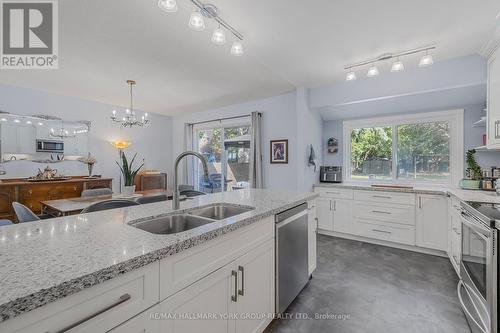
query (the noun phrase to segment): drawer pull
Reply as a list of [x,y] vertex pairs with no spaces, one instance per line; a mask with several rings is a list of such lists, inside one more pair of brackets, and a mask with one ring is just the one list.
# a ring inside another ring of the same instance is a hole
[[372,229],[373,232],[383,233],[388,234],[392,234],[391,232],[377,229]]
[[376,210],[373,210],[372,213],[385,214],[390,215],[393,213],[389,212]]
[[[127,293],[120,296],[119,300],[112,304],[86,317],[60,330],[53,332],[56,333],[62,333],[67,332],[88,321],[98,316],[127,301],[131,299],[131,295]],[[45,332],[48,333],[50,332]]]
[[338,192],[327,192],[329,191],[325,192],[325,193],[330,194],[339,195],[342,193]]
[[238,271],[242,272],[241,273],[241,288],[242,289],[238,290],[238,295],[243,296],[244,296],[244,267],[242,266],[238,266]]
[[238,292],[238,274],[234,269],[233,271],[232,269],[231,274],[234,278],[234,295],[231,295],[231,301],[236,302],[237,302]]
[[390,199],[393,197],[388,196],[374,195],[371,197],[376,198]]

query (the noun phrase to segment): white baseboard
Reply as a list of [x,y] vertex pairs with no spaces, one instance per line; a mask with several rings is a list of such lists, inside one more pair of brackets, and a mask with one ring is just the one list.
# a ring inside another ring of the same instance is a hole
[[324,235],[331,236],[353,240],[385,246],[406,250],[443,257],[448,258],[448,254],[446,252],[432,249],[422,248],[421,247],[402,244],[380,240],[349,234],[342,233],[320,229],[318,229],[318,233]]

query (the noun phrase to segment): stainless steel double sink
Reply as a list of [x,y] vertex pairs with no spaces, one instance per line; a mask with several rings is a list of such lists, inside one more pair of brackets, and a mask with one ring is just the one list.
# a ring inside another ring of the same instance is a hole
[[218,203],[207,206],[193,209],[181,214],[172,213],[167,215],[145,218],[129,222],[129,225],[148,232],[156,234],[173,234],[182,232],[221,220],[245,213],[255,209],[255,208],[247,206],[246,207],[227,203]]

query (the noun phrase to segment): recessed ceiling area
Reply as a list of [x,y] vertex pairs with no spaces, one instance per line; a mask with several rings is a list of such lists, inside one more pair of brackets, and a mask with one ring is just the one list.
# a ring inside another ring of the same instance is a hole
[[496,16],[500,9],[500,4],[497,0],[469,1],[444,0],[440,1],[423,0],[411,3],[394,0],[317,0],[308,2],[291,0],[211,0],[219,8],[220,14],[244,35],[244,55],[240,57],[230,56],[229,49],[234,37],[227,33],[228,43],[223,46],[214,46],[209,39],[216,23],[207,19],[205,32],[195,32],[188,28],[189,13],[195,8],[189,0],[178,0],[179,9],[178,13],[166,13],[159,9],[156,0],[85,0],[59,0],[59,70],[17,70],[1,71],[0,83],[9,84],[126,107],[128,103],[127,79],[137,80],[133,98],[137,109],[169,115],[198,111],[286,93],[298,87],[316,87],[345,81],[344,65],[383,54],[433,44],[438,45],[433,54],[435,62],[471,54],[477,54],[500,23]]

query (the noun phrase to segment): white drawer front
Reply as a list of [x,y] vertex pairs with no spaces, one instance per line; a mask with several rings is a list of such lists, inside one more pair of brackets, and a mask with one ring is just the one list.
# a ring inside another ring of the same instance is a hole
[[383,192],[385,191],[373,191],[355,190],[354,193],[354,199],[361,201],[367,201],[383,203],[399,204],[408,205],[415,205],[415,194],[411,193]]
[[268,240],[274,238],[274,227],[275,229],[274,217],[270,217],[203,244],[168,258],[161,260],[160,265],[160,300],[163,300],[173,294],[214,271],[227,264],[238,257]]
[[0,323],[0,332],[47,332],[51,333],[69,329],[74,326],[70,331],[76,333],[89,332],[87,333],[105,332],[120,324],[151,306],[159,302],[159,262],[151,264],[72,295],[5,322],[3,327]]
[[415,227],[409,226],[385,223],[370,221],[359,219],[354,219],[353,227],[356,234],[362,236],[370,238],[394,242],[410,245],[415,245]]
[[415,226],[415,206],[396,205],[380,204],[355,201],[353,209],[353,216],[356,218],[377,220],[389,223],[395,223]]
[[353,189],[340,188],[330,187],[315,187],[315,192],[320,194],[320,196],[325,197],[340,199],[353,199],[354,195],[353,193]]

